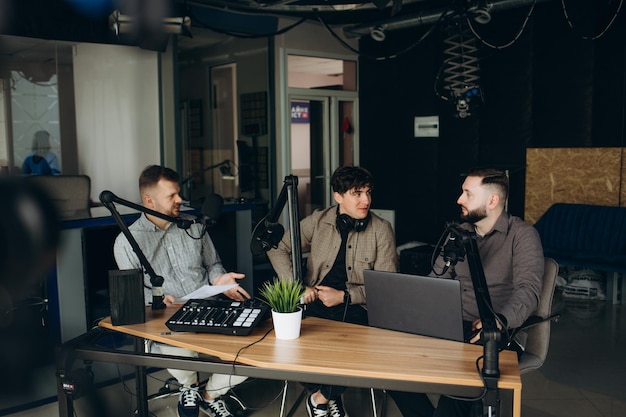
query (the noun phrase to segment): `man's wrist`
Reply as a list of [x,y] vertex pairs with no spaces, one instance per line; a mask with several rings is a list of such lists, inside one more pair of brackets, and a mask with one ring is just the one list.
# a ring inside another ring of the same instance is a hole
[[344,304],[349,304],[350,302],[350,294],[348,290],[349,289],[344,289],[344,296],[343,300]]

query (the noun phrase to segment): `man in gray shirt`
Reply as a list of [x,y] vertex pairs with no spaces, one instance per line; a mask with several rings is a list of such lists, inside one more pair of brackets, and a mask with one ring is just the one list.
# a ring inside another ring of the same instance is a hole
[[[170,306],[176,299],[184,296],[206,284],[219,285],[236,284],[238,279],[244,278],[244,274],[226,272],[211,240],[203,225],[197,223],[184,230],[162,218],[147,214],[143,214],[128,228],[157,275],[164,277],[163,289],[165,305]],[[193,371],[168,369],[181,386],[178,408],[178,417],[197,417],[200,409],[211,417],[232,417],[233,415],[220,397],[227,393],[231,387],[242,382],[247,378],[241,376],[213,374],[207,383],[203,393],[199,392],[197,372]],[[139,179],[139,188],[143,205],[150,209],[170,217],[184,217],[180,211],[182,200],[180,196],[179,177],[177,173],[169,168],[153,165],[143,169]],[[121,233],[116,239],[114,246],[114,255],[119,269],[144,269],[126,237]],[[189,350],[163,344],[154,344],[155,349],[161,353],[180,356],[197,357],[199,353]],[[232,300],[242,301],[251,298],[244,288],[237,286],[223,293]],[[144,297],[146,304],[152,299],[150,277],[144,273]],[[228,396],[236,401],[230,403],[238,407],[238,411],[245,411],[243,404],[234,396]]]
[[[476,233],[476,241],[493,308],[497,315],[496,323],[501,332],[518,327],[534,312],[538,304],[541,291],[544,268],[544,258],[541,240],[536,229],[519,218],[508,214],[505,210],[509,187],[508,178],[504,172],[494,169],[477,169],[469,172],[462,186],[462,192],[457,201],[461,209],[462,229]],[[397,392],[390,392],[404,417],[438,417],[469,416],[473,402],[468,401],[458,401],[442,395],[435,409],[425,394]],[[434,274],[447,278],[455,278],[461,282],[464,320],[466,324],[466,338],[471,344],[480,341],[482,325],[467,259],[443,273],[445,262],[440,256],[433,269]],[[526,339],[524,332],[519,332],[508,348],[522,354]],[[503,333],[502,340],[507,343],[507,336]]]

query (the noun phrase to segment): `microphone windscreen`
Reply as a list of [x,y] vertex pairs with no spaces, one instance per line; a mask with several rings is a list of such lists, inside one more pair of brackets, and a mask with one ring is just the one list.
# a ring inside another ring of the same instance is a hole
[[223,197],[218,194],[211,194],[206,197],[204,201],[201,209],[202,215],[206,217],[211,220],[217,220],[221,213],[224,203]]

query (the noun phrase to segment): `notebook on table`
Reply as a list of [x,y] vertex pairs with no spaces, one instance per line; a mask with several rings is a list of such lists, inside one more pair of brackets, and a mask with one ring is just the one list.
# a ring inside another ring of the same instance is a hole
[[369,326],[451,340],[463,341],[463,326],[460,282],[456,280],[372,270],[364,270],[364,283],[366,295]]

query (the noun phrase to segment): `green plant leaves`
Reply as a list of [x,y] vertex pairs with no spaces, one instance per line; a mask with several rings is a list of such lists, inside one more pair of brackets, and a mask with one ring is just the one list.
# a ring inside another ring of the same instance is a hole
[[282,280],[275,277],[272,281],[265,282],[259,292],[264,301],[269,305],[272,310],[281,313],[288,313],[296,311],[305,292],[304,286],[299,282],[292,279],[286,279]]

